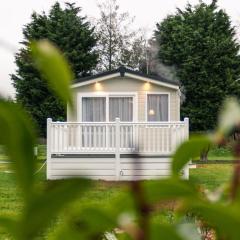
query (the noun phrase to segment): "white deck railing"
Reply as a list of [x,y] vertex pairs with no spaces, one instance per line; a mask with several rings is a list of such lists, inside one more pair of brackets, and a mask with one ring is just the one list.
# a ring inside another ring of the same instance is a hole
[[51,154],[64,154],[87,153],[127,153],[136,152],[147,154],[171,154],[175,150],[177,145],[188,138],[189,128],[188,118],[186,118],[181,122],[121,122],[117,118],[115,122],[102,122],[98,123],[80,122],[54,122],[50,119],[48,119],[47,135],[48,137],[48,152]]

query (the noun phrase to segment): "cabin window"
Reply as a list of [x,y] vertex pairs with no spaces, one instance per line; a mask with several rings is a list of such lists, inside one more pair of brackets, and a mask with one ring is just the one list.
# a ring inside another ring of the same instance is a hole
[[109,100],[109,121],[115,121],[116,118],[120,118],[120,121],[126,121],[128,122],[133,121],[133,97],[110,97]]
[[105,122],[106,120],[106,98],[104,97],[83,97],[82,100],[82,121],[87,122]]
[[148,94],[147,97],[147,120],[151,122],[156,121],[169,121],[169,95],[167,94]]
[[128,122],[132,122],[134,118],[134,96],[125,95],[127,96],[121,95],[107,94],[103,96],[89,97],[91,96],[82,97],[82,113],[81,120],[84,122],[104,122],[108,121],[113,122],[117,119],[115,118],[120,118],[120,121]]

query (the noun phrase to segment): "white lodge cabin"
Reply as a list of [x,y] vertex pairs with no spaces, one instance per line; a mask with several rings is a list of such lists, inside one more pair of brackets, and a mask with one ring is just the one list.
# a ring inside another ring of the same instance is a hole
[[[48,118],[47,135],[47,179],[57,179],[73,177],[87,177],[92,179],[113,180],[130,180],[151,179],[165,177],[170,174],[170,166],[171,156],[178,144],[188,137],[189,127],[187,118],[180,122],[180,92],[178,83],[159,77],[145,75],[121,66],[115,70],[80,79],[72,85],[75,105],[75,109],[72,113],[68,108],[67,122],[53,122]],[[184,176],[188,179],[188,166],[184,171]]]

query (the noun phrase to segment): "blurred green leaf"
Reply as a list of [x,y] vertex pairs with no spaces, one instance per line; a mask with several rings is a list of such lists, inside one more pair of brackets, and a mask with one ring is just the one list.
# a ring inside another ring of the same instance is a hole
[[82,194],[91,186],[91,182],[89,180],[81,179],[71,179],[69,180],[53,181],[49,183],[49,187],[42,193],[38,195],[28,204],[24,210],[21,222],[20,223],[20,228],[21,230],[19,234],[20,238],[18,239],[33,239],[37,234],[45,229],[53,219],[57,217],[60,211],[61,210],[74,200],[81,194]]
[[41,40],[36,42],[32,42],[31,46],[32,55],[35,61],[36,66],[42,75],[44,79],[46,79],[49,85],[54,91],[59,98],[65,103],[69,103],[70,107],[73,107],[73,103],[70,88],[71,81],[73,80],[73,74],[67,61],[56,47],[47,40]]
[[172,171],[174,175],[178,175],[179,173],[184,167],[188,162],[194,158],[198,157],[203,149],[206,149],[210,144],[211,146],[211,141],[209,137],[207,136],[194,136],[180,145],[173,156],[172,163]]
[[16,238],[17,238],[17,228],[18,226],[16,221],[11,218],[7,217],[5,217],[1,216],[0,219],[0,228],[2,228],[8,232],[12,236]]
[[63,222],[52,236],[51,239],[69,239],[70,236],[75,238],[73,239],[103,239],[103,236],[108,232],[112,232],[117,226],[116,219],[112,218],[111,213],[105,211],[105,210],[94,208],[84,208],[79,211],[76,209],[70,213],[67,217],[66,221]]
[[238,100],[234,98],[230,98],[225,101],[225,102],[219,116],[218,132],[217,133],[225,135],[228,135],[230,131],[237,126],[239,126],[240,124],[240,106]]
[[[65,228],[64,234],[60,226],[60,232],[56,235],[56,239],[59,239],[61,236],[61,239],[65,239],[69,239],[68,233],[71,232],[71,235],[76,237],[74,238],[79,239],[102,239],[104,235],[108,232],[112,232],[117,226],[116,219],[112,218],[111,213],[106,211],[102,209],[92,208],[84,208],[80,211],[77,211],[72,215],[68,217],[68,221],[63,223],[65,225],[67,224],[68,226],[66,230]],[[62,236],[67,236],[64,238],[62,238]]]
[[34,180],[35,162],[33,149],[36,141],[35,137],[35,133],[33,128],[32,123],[26,113],[16,104],[0,100],[0,145],[5,145],[7,153],[12,161],[15,173],[17,178],[17,182],[22,189],[25,197],[28,199],[31,195],[33,191]]
[[[131,214],[134,214],[136,209],[135,208],[135,202],[132,196],[132,193],[130,189],[126,189],[125,191],[121,191],[118,195],[111,198],[108,204],[108,208],[112,215],[116,217],[120,216],[118,215],[127,212],[131,212]],[[119,207],[116,207],[117,206]]]
[[217,230],[217,234],[222,237],[218,239],[239,240],[240,238],[240,232],[238,229],[240,225],[240,209],[229,205],[213,204],[205,202],[192,202],[191,206],[193,206],[191,210],[194,211],[194,212],[208,223],[210,227],[212,227]]
[[112,216],[111,212],[108,212],[105,210],[93,208],[85,208],[87,209],[83,209],[80,213],[80,221],[86,222],[82,225],[85,226],[87,225],[91,233],[104,233],[104,232],[113,230],[117,225],[116,219],[112,218]]
[[173,178],[169,178],[171,179],[164,179],[157,181],[148,181],[143,183],[144,191],[145,196],[149,202],[153,203],[156,202],[163,200],[174,200],[184,198],[191,198],[191,199],[200,197],[198,191],[195,186],[188,181],[184,181],[179,179]]
[[151,224],[150,231],[150,238],[148,239],[155,240],[184,240],[177,232],[174,226],[174,225],[155,224]]
[[[116,236],[117,240],[132,240],[132,239],[127,233],[123,232],[121,233],[116,234]],[[113,240],[115,240],[114,238]]]

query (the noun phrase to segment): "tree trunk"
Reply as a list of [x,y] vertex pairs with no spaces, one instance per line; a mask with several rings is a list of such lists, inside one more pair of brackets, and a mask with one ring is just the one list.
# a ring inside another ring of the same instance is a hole
[[109,48],[109,71],[113,70],[112,69],[112,9],[110,5],[110,24],[109,29],[110,27],[110,32],[109,41],[110,39]]
[[201,152],[200,156],[200,160],[203,161],[208,161],[208,155],[210,148],[210,146],[209,146]]

